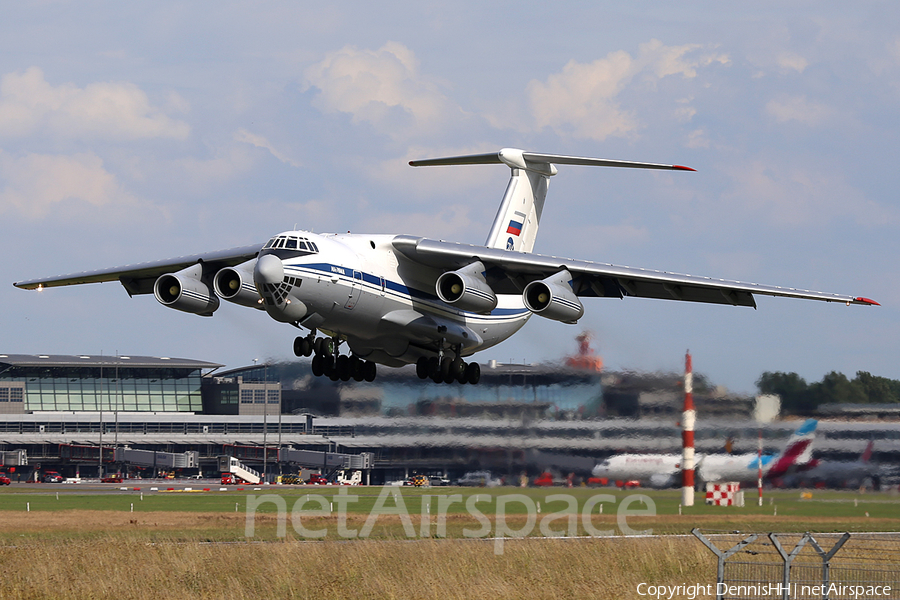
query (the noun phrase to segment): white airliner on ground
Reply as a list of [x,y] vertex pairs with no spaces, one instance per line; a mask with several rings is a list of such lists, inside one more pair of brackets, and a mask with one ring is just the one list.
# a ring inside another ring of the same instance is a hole
[[[596,477],[622,481],[637,480],[648,483],[654,487],[671,487],[680,482],[682,454],[621,454],[609,457],[594,467],[592,474]],[[763,477],[769,479],[802,470],[814,464],[812,457],[812,446],[817,426],[816,419],[808,419],[792,434],[783,451],[775,455],[763,455],[761,460]],[[696,454],[695,459],[698,480],[704,482],[732,481],[737,482],[756,481],[759,473],[760,458],[757,452],[738,455],[724,454]]]
[[[512,175],[484,246],[466,245],[405,235],[317,234],[306,231],[285,231],[263,244],[140,264],[15,283],[17,287],[29,289],[119,280],[130,295],[152,293],[163,306],[208,317],[219,307],[220,299],[266,311],[271,318],[309,331],[307,335],[295,338],[294,349],[296,356],[313,356],[312,372],[336,379],[374,380],[377,364],[396,367],[415,362],[418,376],[440,382],[478,383],[480,366],[462,359],[504,341],[520,329],[533,314],[566,323],[575,323],[585,312],[580,297],[640,297],[756,307],[753,293],[865,305],[878,304],[866,298],[722,280],[532,254],[550,178],[557,173],[556,164],[626,167],[691,171],[688,167],[534,153],[505,148],[495,153],[413,161],[412,166],[506,164]],[[342,354],[342,343],[350,350]]]

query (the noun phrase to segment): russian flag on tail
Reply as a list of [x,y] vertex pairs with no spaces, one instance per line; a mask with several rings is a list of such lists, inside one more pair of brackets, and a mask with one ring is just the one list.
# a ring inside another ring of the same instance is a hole
[[514,213],[514,218],[510,220],[510,222],[508,226],[507,233],[518,236],[520,236],[522,229],[526,216],[525,214],[518,211]]

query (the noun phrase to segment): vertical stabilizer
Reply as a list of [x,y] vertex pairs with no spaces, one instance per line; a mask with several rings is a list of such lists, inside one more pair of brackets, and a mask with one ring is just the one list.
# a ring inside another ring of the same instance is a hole
[[508,185],[484,246],[522,252],[532,252],[549,184],[549,176],[532,171],[513,167]]
[[768,472],[769,477],[781,476],[799,469],[805,468],[812,460],[812,445],[816,434],[817,420],[808,418],[791,436],[784,450],[775,458]]
[[512,148],[505,148],[497,152],[484,154],[416,160],[410,161],[410,166],[436,166],[494,164],[505,164],[511,168],[511,178],[485,244],[488,247],[523,252],[532,252],[547,193],[550,178],[558,172],[555,164],[694,171],[688,167],[673,165],[535,153]]

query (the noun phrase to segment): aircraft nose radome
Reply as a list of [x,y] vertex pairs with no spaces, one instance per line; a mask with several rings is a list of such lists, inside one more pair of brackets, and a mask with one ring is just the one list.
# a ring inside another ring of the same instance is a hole
[[254,283],[259,284],[278,284],[282,282],[284,277],[284,269],[282,261],[275,255],[268,254],[261,256],[257,259],[254,271]]

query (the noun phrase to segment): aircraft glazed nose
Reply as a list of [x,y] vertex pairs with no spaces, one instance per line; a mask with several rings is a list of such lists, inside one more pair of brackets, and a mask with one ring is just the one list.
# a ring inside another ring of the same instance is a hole
[[268,254],[259,257],[254,268],[254,281],[257,285],[266,284],[278,284],[282,282],[284,277],[284,269],[282,261],[275,255]]

